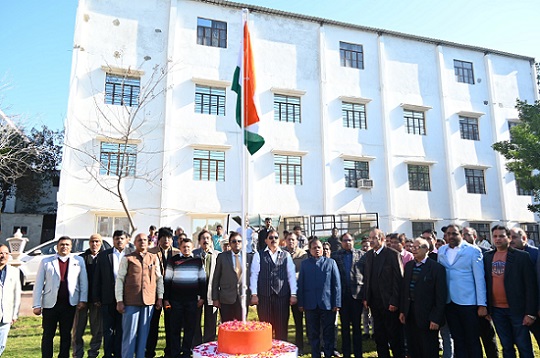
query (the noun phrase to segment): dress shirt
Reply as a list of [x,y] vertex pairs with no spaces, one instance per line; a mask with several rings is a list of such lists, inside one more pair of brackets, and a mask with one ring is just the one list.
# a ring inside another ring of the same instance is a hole
[[1,270],[0,271],[0,281],[2,286],[4,286],[7,272],[7,265]]
[[[343,262],[345,270],[345,273],[350,273],[352,266],[352,260],[353,256],[352,251],[348,250],[346,250],[345,254],[343,257]],[[345,282],[348,288],[349,286],[350,288],[350,274],[347,274],[346,277]]]
[[451,248],[449,245],[446,253],[448,260],[448,261],[451,266],[454,262],[457,255],[461,248],[461,245],[455,246],[457,247]]
[[165,266],[167,261],[169,257],[169,256],[172,251],[172,249],[170,249],[166,250],[160,247],[160,249],[162,256],[164,264]]
[[407,262],[412,261],[414,260],[414,256],[409,252],[404,249],[400,252],[400,256],[403,264],[403,267]]
[[125,255],[125,249],[120,252],[114,246],[113,251],[113,272],[115,280],[116,280],[118,273],[119,269],[119,265],[121,260]]
[[[287,252],[278,247],[275,253],[272,253],[268,247],[263,251],[270,251],[270,255],[274,263],[276,262],[279,251],[280,252],[286,255],[285,261],[286,263],[287,274],[291,295],[296,295],[297,291],[297,285],[295,267],[291,255]],[[258,252],[256,252],[253,257],[251,267],[250,288],[253,295],[257,295],[258,282],[258,278],[260,270],[260,256]]]
[[235,255],[238,255],[241,266],[243,261],[242,258],[242,254],[241,250],[238,254],[235,254],[231,249],[230,253],[231,252],[233,262],[233,266],[234,270],[236,270],[236,266]]

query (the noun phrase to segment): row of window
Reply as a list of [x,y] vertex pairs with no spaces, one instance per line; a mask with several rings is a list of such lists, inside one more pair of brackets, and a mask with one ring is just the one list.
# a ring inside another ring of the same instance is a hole
[[[100,156],[100,175],[136,176],[137,144],[131,144],[102,142]],[[194,149],[193,166],[194,180],[201,181],[225,181],[225,151],[212,150]],[[274,170],[276,184],[302,185],[302,160],[301,156],[274,154]],[[344,160],[344,178],[346,187],[357,188],[360,180],[369,180],[369,161]],[[409,189],[417,191],[431,191],[430,169],[428,165],[407,164]],[[485,186],[484,169],[464,168],[467,193],[486,194]],[[522,190],[516,183],[518,195],[531,195],[529,191]]]
[[[408,164],[408,175],[409,189],[419,191],[431,191],[430,176],[429,166],[425,165],[418,165]],[[464,168],[465,173],[466,185],[468,193],[482,194],[486,193],[485,187],[484,170],[478,169]]]
[[[208,19],[199,17],[197,20],[197,44],[201,45],[214,47],[227,48],[227,23],[221,21]],[[342,67],[347,67],[360,69],[364,69],[364,56],[363,45],[344,42],[340,41],[339,45],[340,57],[340,63]],[[456,80],[463,83],[474,84],[473,63],[459,60],[454,60],[454,69]]]
[[[122,75],[107,73],[105,84],[105,103],[113,105],[133,106],[137,106],[139,101],[140,87],[140,77]],[[197,18],[197,44],[205,46],[227,48],[227,23],[220,21],[202,18]],[[224,104],[225,98],[224,89],[214,89],[218,93],[201,93],[197,92],[199,98],[196,97],[196,112],[201,113],[224,115]],[[360,69],[364,69],[364,54],[363,45],[344,42],[340,42],[340,66]],[[473,63],[459,60],[454,60],[454,69],[456,80],[463,83],[474,84]],[[289,110],[288,106],[284,106],[285,111]],[[300,115],[298,102],[298,119]],[[294,111],[294,105],[289,109]]]
[[[197,84],[195,88],[195,113],[225,116],[226,88],[206,86]],[[128,78],[130,84],[126,83],[121,84],[111,80],[114,78],[120,82],[126,78],[107,73],[106,94],[106,104],[137,105],[138,89],[134,89],[134,80]],[[274,94],[274,120],[282,122],[301,123],[301,98],[297,96],[280,94]],[[366,104],[354,103],[342,101],[342,118],[343,128],[367,129]],[[407,109],[403,110],[405,129],[408,134],[426,135],[426,127],[425,112]],[[480,141],[478,122],[478,118],[472,118],[460,116],[460,133],[462,139]]]

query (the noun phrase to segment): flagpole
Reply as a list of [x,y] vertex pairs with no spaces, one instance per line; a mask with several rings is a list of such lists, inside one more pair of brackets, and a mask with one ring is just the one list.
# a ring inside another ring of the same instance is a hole
[[241,89],[242,93],[241,100],[241,133],[242,143],[241,147],[242,155],[241,182],[241,194],[242,206],[241,210],[242,234],[243,241],[242,250],[242,280],[241,295],[242,321],[245,323],[247,319],[247,308],[246,304],[247,299],[246,295],[247,287],[247,243],[248,245],[247,231],[248,217],[247,219],[248,197],[247,163],[245,129],[245,124],[246,108],[245,108],[247,88],[246,83],[246,66],[245,62],[246,58],[245,53],[246,46],[245,42],[246,36],[246,26],[248,19],[248,14],[249,10],[243,8],[242,13],[242,26],[241,57]]

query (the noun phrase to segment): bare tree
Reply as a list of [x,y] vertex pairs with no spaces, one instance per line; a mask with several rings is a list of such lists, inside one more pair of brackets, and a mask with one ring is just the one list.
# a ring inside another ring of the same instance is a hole
[[[48,141],[40,140],[40,131],[33,129],[31,136],[27,136],[22,128],[16,125],[17,124],[0,109],[0,195],[1,197],[0,212],[4,211],[6,204],[7,197],[13,194],[18,180],[33,173],[39,173],[57,166],[60,160],[59,154],[61,150],[57,147],[51,147]],[[51,164],[51,157],[59,158],[58,160]],[[50,131],[44,127],[43,133]]]
[[[133,79],[133,73],[140,73],[140,71],[127,69],[122,74],[122,81],[114,91],[121,95],[120,103],[113,105],[106,105],[100,101],[103,97],[99,95],[101,91],[92,86],[95,115],[94,120],[82,125],[104,143],[110,143],[113,150],[105,158],[98,148],[91,148],[70,143],[66,135],[65,145],[73,150],[84,164],[89,179],[118,200],[128,220],[132,234],[137,230],[128,204],[126,184],[128,179],[131,184],[138,180],[144,181],[153,185],[163,170],[155,171],[148,170],[147,163],[141,162],[143,156],[147,162],[151,161],[153,156],[163,151],[147,148],[141,139],[148,133],[159,126],[159,121],[153,123],[147,118],[146,111],[147,106],[167,92],[166,79],[173,66],[168,63],[164,66],[155,65],[149,77],[140,85],[138,95],[133,102],[133,96],[125,96],[128,90],[132,90],[131,83]],[[104,180],[103,175],[107,176],[108,180]]]
[[26,172],[29,166],[33,165],[33,161],[39,150],[33,144],[25,135],[22,130],[17,127],[10,118],[5,115],[0,109],[0,181],[13,182]]

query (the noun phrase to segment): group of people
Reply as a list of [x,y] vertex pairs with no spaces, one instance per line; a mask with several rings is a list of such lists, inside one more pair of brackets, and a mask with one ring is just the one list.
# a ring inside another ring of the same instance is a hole
[[[41,349],[43,357],[53,357],[53,340],[58,325],[60,334],[60,357],[68,357],[71,346],[74,357],[84,357],[83,335],[89,321],[91,338],[87,357],[97,357],[102,344],[105,357],[155,357],[160,319],[164,318],[165,334],[164,357],[190,357],[193,346],[215,340],[219,312],[220,322],[243,319],[242,303],[256,307],[258,319],[272,324],[275,339],[287,341],[289,316],[293,315],[296,344],[301,355],[304,350],[304,330],[307,334],[313,357],[336,355],[337,313],[341,324],[341,351],[344,357],[362,357],[362,321],[373,320],[373,337],[380,357],[439,357],[439,335],[443,340],[443,357],[482,357],[482,344],[487,358],[498,357],[495,328],[501,342],[503,357],[515,357],[515,345],[521,357],[533,357],[531,334],[540,342],[538,279],[538,249],[530,245],[524,230],[497,225],[492,228],[492,248],[482,247],[474,229],[450,225],[444,228],[443,239],[437,239],[433,230],[426,230],[421,237],[411,240],[402,235],[388,234],[374,228],[362,242],[362,249],[355,249],[355,238],[349,232],[338,236],[337,227],[325,243],[314,236],[307,238],[297,229],[281,236],[269,223],[258,233],[258,240],[244,240],[239,232],[231,232],[223,238],[223,227],[215,235],[205,229],[198,233],[196,245],[185,233],[163,227],[158,230],[155,243],[146,233],[137,234],[132,243],[125,231],[114,231],[112,248],[104,250],[101,235],[91,235],[88,250],[79,256],[71,255],[71,239],[65,235],[57,241],[57,254],[42,261],[34,284],[33,313],[42,316],[43,331]],[[10,325],[16,320],[20,301],[20,283],[7,263],[9,252],[6,246],[0,245],[0,280],[3,314],[0,324],[0,352],[4,349]],[[242,256],[242,245],[250,245],[249,255]],[[244,281],[248,283],[245,292],[242,285]],[[13,304],[5,305],[9,296]]]

